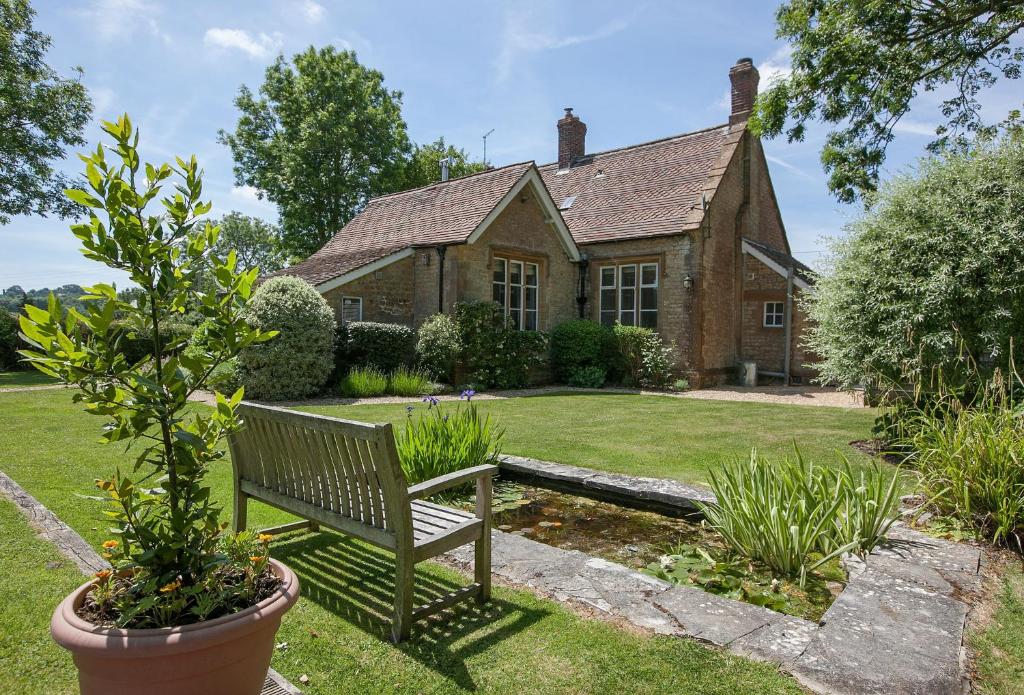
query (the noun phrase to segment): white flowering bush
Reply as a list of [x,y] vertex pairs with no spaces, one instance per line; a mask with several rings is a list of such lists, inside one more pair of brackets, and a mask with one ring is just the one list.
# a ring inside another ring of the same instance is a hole
[[239,355],[237,373],[248,397],[266,400],[300,399],[316,394],[323,388],[334,367],[334,339],[336,324],[333,310],[322,296],[310,285],[299,278],[284,276],[269,279],[256,290],[246,308],[246,318],[251,325],[265,331],[276,330],[279,336],[269,342],[251,346]]

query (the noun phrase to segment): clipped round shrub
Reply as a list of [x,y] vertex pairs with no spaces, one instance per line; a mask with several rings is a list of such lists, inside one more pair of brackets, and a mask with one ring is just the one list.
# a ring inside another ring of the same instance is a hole
[[574,376],[584,370],[589,368],[590,382],[596,380],[594,368],[600,368],[602,384],[617,351],[611,330],[597,322],[588,320],[579,319],[562,322],[552,331],[551,338],[552,364],[555,376],[558,380],[573,385],[581,385],[574,382]]
[[399,324],[372,322],[352,322],[345,325],[343,336],[343,359],[349,369],[375,366],[386,373],[403,366],[410,367],[415,357],[416,332],[407,326]]
[[289,276],[268,279],[253,294],[246,307],[245,318],[252,326],[264,331],[276,330],[280,333],[269,341],[246,348],[238,357],[238,378],[244,386],[247,397],[268,400],[300,399],[319,393],[333,370],[333,350],[335,327],[334,312],[324,298],[310,285],[301,279]]
[[16,316],[3,309],[0,309],[0,370],[11,370],[17,368],[19,358],[17,351],[20,347],[19,328]]
[[419,328],[416,348],[417,362],[432,378],[451,383],[461,346],[458,328],[451,315],[440,313],[428,318]]

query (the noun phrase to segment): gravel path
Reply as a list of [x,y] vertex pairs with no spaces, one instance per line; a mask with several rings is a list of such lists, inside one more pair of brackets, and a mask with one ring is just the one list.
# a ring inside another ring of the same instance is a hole
[[[817,387],[754,387],[723,386],[677,393],[621,388],[588,389],[565,386],[548,386],[529,389],[495,391],[476,394],[473,400],[496,400],[561,393],[614,393],[708,400],[736,401],[847,408],[863,408],[863,392],[845,392]],[[390,397],[362,398],[325,397],[296,401],[281,401],[272,404],[283,407],[297,407],[329,405],[410,404],[422,403],[423,397]],[[215,403],[211,394],[203,392],[193,396],[193,400],[211,404]],[[459,393],[437,395],[438,400],[449,401],[459,400]]]
[[22,386],[12,387],[0,387],[0,394],[5,393],[12,393],[34,391],[52,390],[66,388],[70,388],[63,384],[52,384],[50,385]]

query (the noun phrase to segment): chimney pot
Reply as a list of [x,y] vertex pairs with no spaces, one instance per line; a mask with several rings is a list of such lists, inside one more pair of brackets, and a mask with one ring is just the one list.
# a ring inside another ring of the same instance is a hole
[[729,121],[730,125],[746,121],[750,117],[758,90],[759,74],[751,58],[740,58],[734,66],[730,69],[729,74],[731,85],[731,112]]
[[565,169],[570,168],[574,161],[585,155],[585,138],[587,127],[578,117],[572,113],[573,107],[565,107],[565,115],[557,122],[558,136],[558,169]]

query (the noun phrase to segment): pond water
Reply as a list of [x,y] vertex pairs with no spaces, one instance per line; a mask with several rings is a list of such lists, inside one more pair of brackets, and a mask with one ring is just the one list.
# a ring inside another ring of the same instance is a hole
[[[702,524],[545,489],[499,480],[494,483],[493,524],[497,529],[567,550],[576,550],[639,570],[659,562],[667,555],[706,552],[719,563],[694,574],[697,581],[691,585],[742,600],[757,602],[774,597],[779,600],[770,603],[759,603],[783,612],[814,620],[819,618],[842,589],[846,576],[838,561],[833,561],[811,575],[803,588],[784,578],[776,578],[767,570],[736,556],[717,533]],[[474,504],[470,498],[462,505],[470,510]]]
[[500,482],[495,489],[495,511],[492,522],[499,530],[523,536],[560,548],[579,551],[635,568],[643,568],[680,543],[702,544],[713,543],[712,533],[698,524],[649,512],[642,511],[540,488]]

